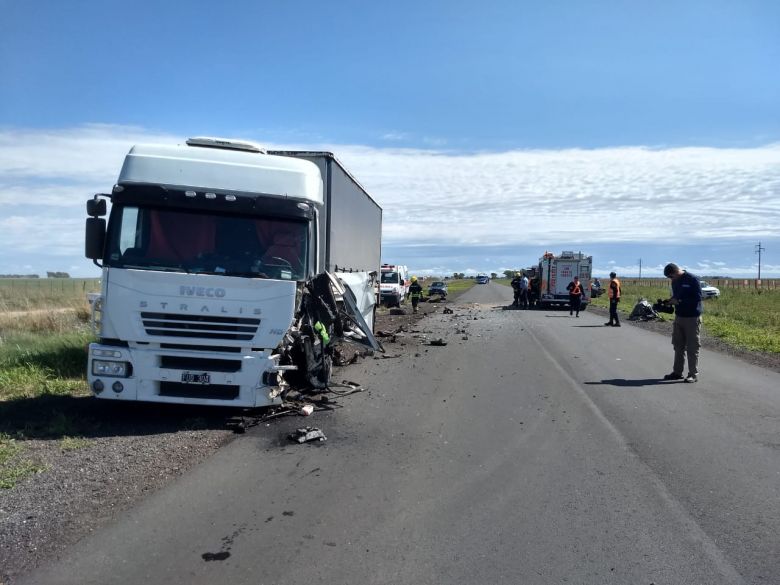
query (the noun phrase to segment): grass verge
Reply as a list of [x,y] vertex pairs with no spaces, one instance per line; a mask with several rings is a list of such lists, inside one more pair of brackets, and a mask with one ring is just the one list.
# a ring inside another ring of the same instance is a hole
[[[704,300],[703,325],[707,334],[720,339],[736,348],[775,354],[780,354],[780,290],[735,289],[721,289],[721,297]],[[621,313],[627,316],[641,297],[653,303],[660,298],[668,298],[671,290],[667,287],[640,285],[626,285],[623,290],[619,308]],[[609,301],[606,294],[592,301],[594,306],[609,307]]]
[[88,446],[93,442],[88,439],[83,437],[72,437],[66,436],[61,439],[59,444],[61,451],[72,451],[84,448]]
[[475,279],[452,279],[446,281],[448,288],[448,298],[453,299],[473,287],[476,283]]
[[0,489],[11,489],[21,480],[30,475],[39,472],[43,470],[43,466],[25,457],[24,452],[24,448],[19,442],[5,434],[0,434]]
[[[11,489],[23,478],[43,470],[44,466],[30,458],[24,439],[59,437],[65,436],[60,445],[63,452],[87,446],[87,440],[77,436],[87,431],[91,426],[88,420],[81,416],[79,408],[75,407],[75,402],[88,394],[85,380],[86,348],[93,336],[84,329],[83,323],[58,323],[44,333],[22,332],[26,316],[21,316],[10,326],[0,327],[0,489]],[[70,332],[58,332],[62,327],[70,328]]]

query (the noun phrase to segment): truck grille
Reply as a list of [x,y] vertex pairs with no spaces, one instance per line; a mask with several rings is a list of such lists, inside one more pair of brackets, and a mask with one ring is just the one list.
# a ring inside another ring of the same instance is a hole
[[170,356],[164,355],[160,357],[160,367],[168,369],[183,370],[200,370],[212,372],[221,372],[234,373],[240,371],[242,363],[240,360],[232,360],[182,356]]
[[226,340],[250,340],[254,338],[260,323],[259,319],[202,315],[189,315],[142,312],[141,317],[146,333],[151,336],[219,339]]

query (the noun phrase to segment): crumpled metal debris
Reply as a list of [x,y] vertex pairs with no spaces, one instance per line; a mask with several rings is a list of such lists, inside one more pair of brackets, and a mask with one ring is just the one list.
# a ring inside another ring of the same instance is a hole
[[328,439],[323,432],[318,428],[312,427],[298,428],[296,432],[289,435],[290,439],[300,444],[312,441],[324,441]]
[[[302,285],[295,321],[278,348],[279,369],[286,369],[284,378],[280,375],[280,382],[299,389],[326,389],[331,379],[335,351],[334,342],[343,341],[362,346],[363,351],[384,351],[358,309],[353,292],[333,274],[325,272],[314,277]],[[284,396],[285,388],[272,391],[276,394]]]

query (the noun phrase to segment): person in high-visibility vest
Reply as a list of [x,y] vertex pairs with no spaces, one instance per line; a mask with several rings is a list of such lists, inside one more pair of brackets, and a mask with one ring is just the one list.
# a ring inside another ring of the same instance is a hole
[[417,276],[412,276],[411,281],[409,288],[409,293],[412,303],[413,313],[418,313],[418,304],[423,292],[423,288],[418,282]]
[[610,304],[609,307],[609,322],[604,324],[606,326],[614,326],[621,327],[617,310],[617,309],[621,294],[621,284],[615,272],[610,272],[610,280],[608,292]]
[[570,303],[570,316],[576,312],[576,317],[579,317],[582,296],[583,294],[583,289],[578,277],[579,276],[574,276],[572,281],[567,286],[567,290],[569,291]]

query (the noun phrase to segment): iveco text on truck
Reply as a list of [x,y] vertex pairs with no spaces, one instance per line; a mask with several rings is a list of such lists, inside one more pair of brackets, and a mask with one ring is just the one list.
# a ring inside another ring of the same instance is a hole
[[[129,151],[111,194],[97,195],[87,203],[86,256],[103,268],[101,296],[93,303],[93,321],[99,341],[89,346],[88,381],[95,396],[108,399],[256,407],[279,403],[290,381],[316,387],[327,387],[331,372],[333,340],[343,339],[380,349],[372,334],[376,279],[380,263],[382,209],[330,152],[267,151],[251,143],[198,137],[180,145],[137,145]],[[106,227],[106,198],[113,203]]]

